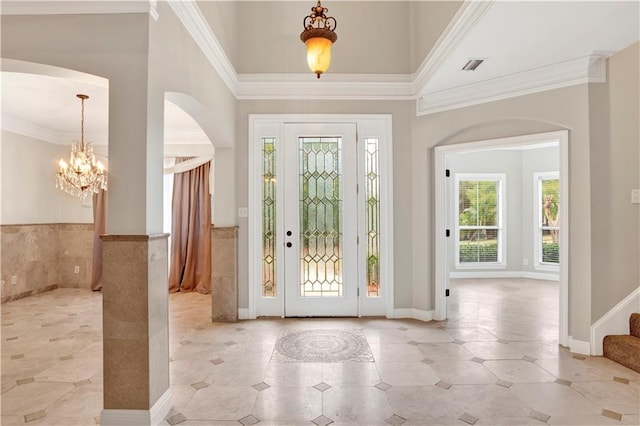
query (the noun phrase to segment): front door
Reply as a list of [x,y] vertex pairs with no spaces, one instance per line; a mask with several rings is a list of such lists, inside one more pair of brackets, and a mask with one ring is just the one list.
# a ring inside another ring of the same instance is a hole
[[356,123],[322,124],[285,124],[284,135],[284,218],[283,222],[284,248],[285,316],[358,316],[358,253],[357,240],[358,236]]

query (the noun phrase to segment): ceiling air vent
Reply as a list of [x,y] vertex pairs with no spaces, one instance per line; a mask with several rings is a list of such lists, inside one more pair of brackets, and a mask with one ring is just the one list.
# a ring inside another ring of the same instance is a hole
[[462,70],[467,71],[475,71],[480,65],[480,64],[484,62],[484,59],[470,59],[462,68]]

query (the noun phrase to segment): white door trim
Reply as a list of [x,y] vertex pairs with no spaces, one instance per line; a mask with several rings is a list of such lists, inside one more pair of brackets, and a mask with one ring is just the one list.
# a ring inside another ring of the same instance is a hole
[[[267,300],[261,295],[262,269],[262,223],[261,218],[262,204],[260,179],[262,166],[260,143],[262,137],[275,137],[278,143],[282,143],[285,123],[357,123],[358,138],[379,137],[380,179],[380,230],[381,234],[380,253],[381,260],[380,267],[381,297],[377,299],[364,297],[366,290],[363,284],[363,279],[359,279],[360,297],[358,303],[359,316],[384,315],[390,318],[394,317],[393,200],[393,161],[392,138],[392,115],[386,114],[249,114],[248,165],[248,269],[248,287],[249,303],[247,316],[252,319],[262,316],[284,316],[284,298],[281,291],[278,297]],[[278,279],[283,268],[279,260],[277,267]],[[281,235],[276,244],[283,244]],[[282,170],[277,170],[277,174],[282,176]],[[360,235],[361,242],[364,236]]]
[[569,254],[569,194],[568,183],[569,159],[568,130],[503,138],[435,147],[435,166],[434,171],[435,193],[435,304],[434,320],[443,320],[447,318],[445,290],[448,286],[446,239],[445,232],[447,227],[446,194],[446,159],[448,155],[463,152],[477,151],[500,147],[508,147],[539,144],[546,142],[558,142],[560,154],[560,199],[565,201],[560,212],[560,258],[563,259],[560,266],[559,281],[560,290],[559,299],[559,344],[566,347],[569,343],[568,332],[568,276]]

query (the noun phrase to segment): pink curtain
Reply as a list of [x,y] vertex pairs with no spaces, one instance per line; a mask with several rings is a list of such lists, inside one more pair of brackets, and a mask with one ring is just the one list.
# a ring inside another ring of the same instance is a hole
[[93,253],[92,266],[91,289],[95,291],[100,291],[102,288],[102,258],[103,248],[100,236],[106,233],[107,198],[107,194],[105,190],[100,190],[97,194],[93,193],[93,208],[94,234]]
[[211,198],[209,190],[209,179],[210,161],[200,166],[186,172],[174,174],[173,196],[172,203],[172,241],[170,257],[169,286],[169,293],[181,291],[197,291],[204,294],[211,293]]

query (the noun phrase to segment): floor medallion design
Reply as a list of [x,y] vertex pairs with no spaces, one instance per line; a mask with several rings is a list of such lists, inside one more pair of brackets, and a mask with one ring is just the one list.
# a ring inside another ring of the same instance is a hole
[[271,362],[310,363],[368,362],[375,362],[364,334],[361,330],[299,330],[295,331],[284,332],[278,340],[273,353]]

